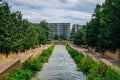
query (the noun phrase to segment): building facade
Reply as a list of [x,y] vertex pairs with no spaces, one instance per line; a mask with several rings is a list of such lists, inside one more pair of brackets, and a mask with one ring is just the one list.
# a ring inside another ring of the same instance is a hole
[[79,30],[82,29],[83,25],[75,24],[73,24],[72,28],[71,33],[74,34]]
[[55,35],[60,35],[58,36],[62,35],[65,35],[68,39],[70,35],[70,23],[48,23],[48,24],[50,28],[50,37],[53,38],[54,38]]

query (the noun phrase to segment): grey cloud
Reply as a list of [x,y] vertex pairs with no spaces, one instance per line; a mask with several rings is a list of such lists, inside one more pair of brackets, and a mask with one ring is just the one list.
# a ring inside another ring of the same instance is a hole
[[105,1],[103,0],[4,0],[7,1],[11,4],[13,5],[11,9],[13,11],[21,10],[20,11],[22,12],[23,16],[23,18],[27,18],[29,21],[34,22],[38,22],[42,20],[42,19],[46,19],[49,22],[66,22],[77,23],[84,24],[91,19],[91,14],[92,14],[97,3],[102,3]]

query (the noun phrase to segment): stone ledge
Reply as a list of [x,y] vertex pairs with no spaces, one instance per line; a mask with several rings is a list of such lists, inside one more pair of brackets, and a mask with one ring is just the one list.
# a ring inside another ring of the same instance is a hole
[[3,76],[5,74],[11,71],[15,68],[21,68],[21,66],[22,66],[19,58],[17,58],[13,59],[13,60],[8,63],[10,64],[5,64],[5,65],[0,67],[0,79],[1,80],[1,79]]
[[100,61],[108,66],[112,66],[111,67],[113,66],[116,70],[120,70],[120,68],[112,64],[112,63],[105,59],[100,59]]

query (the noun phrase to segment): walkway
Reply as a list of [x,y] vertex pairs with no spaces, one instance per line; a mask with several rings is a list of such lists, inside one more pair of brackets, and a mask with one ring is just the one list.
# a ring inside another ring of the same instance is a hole
[[83,72],[76,71],[77,69],[76,65],[73,60],[70,56],[66,49],[64,45],[56,45],[54,50],[53,53],[49,59],[49,62],[44,64],[44,65],[41,71],[37,72],[37,74],[31,79],[34,80],[85,80],[85,76],[81,73]]
[[99,60],[106,64],[107,65],[111,65],[109,66],[115,65],[117,67],[115,68],[120,68],[120,61],[117,61],[110,58],[106,56],[100,55],[96,55],[95,53],[91,52],[86,49],[80,47],[73,44],[70,44],[71,47],[77,50],[83,54],[84,55],[89,55],[93,58],[95,59],[93,60]]
[[[14,58],[9,58],[11,59],[7,58],[9,59],[5,58],[7,59],[0,59],[0,79],[2,75],[7,72],[11,71],[13,68],[13,66],[15,69],[16,65],[15,67],[12,65],[14,65],[18,62],[23,63],[28,59],[32,57],[37,57],[41,52],[43,50],[49,47],[51,45],[45,45],[41,47],[40,47],[30,50],[27,51],[23,53],[19,53],[18,55],[14,54],[15,55]],[[17,69],[19,66],[21,65],[17,65]]]

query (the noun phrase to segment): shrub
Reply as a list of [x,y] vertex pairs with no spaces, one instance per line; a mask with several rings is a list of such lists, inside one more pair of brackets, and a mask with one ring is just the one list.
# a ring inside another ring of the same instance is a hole
[[28,60],[24,63],[23,64],[23,69],[26,69],[32,71],[32,72],[40,70],[42,67],[42,63],[39,62],[38,59],[33,59],[35,58]]
[[116,71],[115,68],[109,67],[104,64],[100,62],[96,62],[91,59],[92,58],[88,56],[84,57],[83,56],[79,54],[79,52],[73,49],[67,44],[66,47],[69,53],[76,63],[78,68],[82,71],[87,75],[87,80],[120,80],[120,71]]
[[77,56],[78,56],[82,57],[82,55],[80,55],[78,51],[77,51],[72,48],[67,44],[66,47],[71,57],[74,58]]
[[33,58],[28,60],[23,63],[23,68],[21,69],[16,69],[11,72],[7,74],[3,77],[3,80],[30,80],[32,75],[32,73],[37,72],[35,71],[41,70],[42,67],[44,62],[47,62],[50,55],[51,55],[54,48],[54,46],[52,46],[50,47],[42,52],[42,54],[41,52],[42,56],[40,55],[38,58]]
[[18,69],[14,69],[11,73],[7,73],[3,78],[3,80],[30,80],[31,78],[32,73],[28,70]]
[[120,72],[111,67],[108,67],[104,78],[101,80],[120,80]]
[[41,55],[36,59],[34,58],[26,61],[23,65],[23,69],[25,69],[29,70],[33,72],[40,70],[41,70],[42,67],[44,62],[47,62],[49,57],[50,57],[51,54],[54,48],[54,46],[52,46],[47,49],[42,51]]
[[79,70],[80,67],[80,63],[83,56],[77,51],[72,48],[67,44],[66,47],[70,55],[73,59],[77,65],[78,69],[79,71],[80,69]]
[[42,63],[46,62],[45,59],[45,57],[44,56],[40,56],[38,60],[40,60],[38,61]]
[[84,57],[83,57],[81,61],[80,66],[81,71],[82,71],[86,74],[88,74],[90,69],[93,67],[94,63],[94,61],[88,56]]
[[95,62],[93,66],[91,67],[90,72],[87,78],[87,80],[100,80],[105,77],[106,72],[107,68],[108,67],[104,64],[100,62]]
[[75,56],[74,59],[74,61],[78,64],[81,62],[82,56],[78,55],[80,56]]

